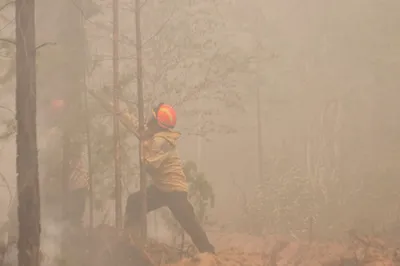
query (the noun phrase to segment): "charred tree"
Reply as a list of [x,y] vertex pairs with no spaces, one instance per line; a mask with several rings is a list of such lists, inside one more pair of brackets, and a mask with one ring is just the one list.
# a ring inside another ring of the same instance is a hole
[[16,165],[17,169],[18,217],[19,221],[18,258],[19,266],[35,266],[39,265],[40,236],[40,203],[38,171],[38,157],[36,123],[36,58],[35,35],[35,0],[16,0],[16,75],[16,109],[17,131],[16,139],[17,151]]
[[122,188],[121,177],[120,154],[120,136],[119,121],[118,114],[120,113],[119,100],[120,89],[119,82],[119,0],[113,0],[113,84],[113,105],[114,109],[113,116],[113,129],[114,151],[115,182],[115,219],[117,228],[122,228]]
[[143,66],[142,59],[142,49],[141,26],[141,5],[140,0],[135,0],[135,16],[136,38],[137,78],[137,89],[138,105],[139,147],[139,157],[140,185],[140,190],[142,202],[141,215],[141,235],[143,243],[145,243],[147,239],[147,212],[146,191],[147,183],[146,176],[143,164],[143,144],[144,122],[144,113],[143,90],[143,75],[142,70]]
[[90,7],[92,0],[62,1],[36,0],[38,17],[36,19],[37,30],[37,39],[41,42],[53,42],[57,44],[42,50],[38,62],[38,83],[41,89],[38,93],[39,116],[41,128],[51,142],[46,140],[40,150],[40,161],[44,171],[42,184],[43,198],[42,204],[43,208],[43,215],[47,218],[59,220],[62,216],[67,217],[68,202],[75,197],[69,195],[70,190],[70,181],[74,168],[75,159],[86,151],[85,123],[83,95],[86,88],[85,81],[88,64],[86,33],[84,27],[84,22],[87,18],[87,12],[86,7]]

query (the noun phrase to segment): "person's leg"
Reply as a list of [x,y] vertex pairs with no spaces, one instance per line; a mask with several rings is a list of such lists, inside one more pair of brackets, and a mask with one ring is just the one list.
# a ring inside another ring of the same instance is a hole
[[[129,196],[127,200],[127,203],[125,211],[125,222],[124,227],[134,226],[140,221],[141,203],[141,196],[139,190]],[[165,206],[164,193],[159,190],[153,186],[149,186],[147,189],[147,212],[150,212],[159,208]]]
[[188,200],[186,192],[172,192],[168,193],[167,200],[167,205],[184,230],[186,231],[199,251],[199,252],[204,253],[204,252],[215,253],[215,248],[210,242],[205,232],[196,218],[192,204]]

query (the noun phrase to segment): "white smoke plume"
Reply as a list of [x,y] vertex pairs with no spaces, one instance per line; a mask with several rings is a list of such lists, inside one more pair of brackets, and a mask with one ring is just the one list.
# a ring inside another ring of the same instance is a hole
[[[41,247],[42,261],[41,265],[54,265],[60,260],[61,252],[61,245],[62,233],[64,229],[65,225],[49,220],[44,220],[42,224],[41,241]],[[18,266],[18,252],[17,243],[8,243],[6,251],[4,255],[3,266]]]

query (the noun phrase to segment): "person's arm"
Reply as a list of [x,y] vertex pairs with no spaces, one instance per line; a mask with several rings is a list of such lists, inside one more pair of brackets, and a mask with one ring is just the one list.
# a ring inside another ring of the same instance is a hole
[[144,163],[146,168],[151,174],[152,170],[154,170],[159,168],[162,164],[169,156],[170,152],[173,148],[173,145],[170,143],[165,139],[161,137],[155,137],[151,145],[144,156]]
[[137,119],[132,114],[127,111],[123,111],[117,114],[117,115],[121,124],[123,124],[127,129],[133,133],[138,137],[139,137],[138,131],[137,128],[137,123],[136,125]]
[[[135,136],[139,138],[139,134],[137,128],[137,123],[138,119],[132,114],[127,111],[123,111],[116,114],[118,116],[119,120],[123,126],[124,126],[130,131],[135,134]],[[101,105],[105,110],[111,113],[115,113],[114,111],[113,104],[106,101],[98,95],[93,91],[89,90],[89,94],[93,96]]]

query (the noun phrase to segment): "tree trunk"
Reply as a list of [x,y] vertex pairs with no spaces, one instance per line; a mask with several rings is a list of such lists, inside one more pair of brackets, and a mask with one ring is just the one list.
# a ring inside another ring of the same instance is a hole
[[113,93],[113,105],[114,109],[113,116],[113,130],[114,150],[115,184],[115,215],[116,227],[120,229],[122,228],[122,197],[121,193],[122,189],[121,176],[120,153],[120,138],[119,121],[118,114],[120,113],[119,102],[120,87],[119,86],[119,13],[119,0],[113,0],[113,80],[114,84]]
[[147,213],[146,190],[147,184],[146,175],[144,171],[142,156],[143,154],[143,147],[142,138],[144,131],[144,112],[143,93],[142,66],[143,68],[142,59],[142,51],[141,28],[141,5],[140,0],[136,0],[135,12],[136,32],[136,42],[137,64],[137,85],[138,107],[139,137],[139,143],[140,183],[140,191],[142,198],[141,219],[141,231],[142,243],[145,243],[147,239]]
[[88,167],[88,171],[89,193],[89,228],[93,230],[94,224],[94,186],[93,177],[92,156],[92,151],[91,146],[92,140],[91,142],[92,137],[90,127],[90,118],[91,120],[90,112],[88,104],[88,89],[86,85],[84,96],[85,118],[85,125],[86,141]]
[[85,131],[85,119],[81,116],[83,109],[83,97],[85,89],[85,78],[87,65],[85,48],[86,36],[82,21],[83,20],[81,11],[76,8],[76,5],[82,6],[83,1],[76,1],[72,2],[63,0],[64,4],[63,15],[59,17],[60,25],[60,29],[57,43],[60,47],[62,54],[60,56],[60,63],[58,71],[60,71],[59,87],[66,103],[64,117],[65,119],[61,126],[63,128],[65,139],[63,147],[66,151],[65,153],[64,164],[66,166],[64,179],[69,179],[75,166],[71,164],[77,157],[81,155],[84,148],[84,140],[82,137]]
[[258,86],[257,91],[257,138],[258,166],[258,177],[260,184],[264,184],[262,183],[265,182],[263,174],[263,161],[264,163],[263,154],[263,150],[262,133],[263,135],[262,128],[262,121],[260,93],[260,89]]
[[[45,131],[49,131],[55,127],[63,131],[62,138],[58,136],[50,146],[46,141],[46,147],[40,150],[40,155],[44,169],[49,168],[42,183],[43,191],[50,196],[42,202],[43,214],[47,218],[57,219],[64,214],[62,210],[67,208],[68,196],[68,182],[73,169],[70,164],[76,156],[80,156],[85,147],[85,127],[86,117],[81,115],[84,111],[83,94],[86,88],[85,84],[86,70],[88,65],[87,44],[86,35],[83,23],[83,11],[76,7],[84,7],[89,0],[63,0],[59,1],[45,0],[36,0],[37,12],[37,39],[41,42],[56,42],[55,46],[42,48],[38,62],[38,83],[40,87],[38,103],[40,112],[41,128]],[[55,113],[50,104],[52,100],[64,100],[64,106]],[[55,182],[47,182],[50,180],[58,180]]]
[[38,170],[38,158],[36,124],[36,60],[35,37],[35,0],[16,0],[16,48],[17,52],[16,63],[16,108],[17,130],[16,142],[17,146],[17,157],[16,161],[17,171],[18,215],[19,222],[18,259],[20,266],[35,266],[39,265],[40,236],[40,204]]

